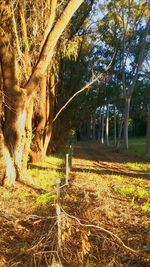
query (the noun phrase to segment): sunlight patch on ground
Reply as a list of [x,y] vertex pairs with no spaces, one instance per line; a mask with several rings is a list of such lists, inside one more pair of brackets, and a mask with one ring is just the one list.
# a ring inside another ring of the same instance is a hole
[[134,163],[128,162],[127,164],[128,168],[129,166],[131,170],[144,171],[149,173],[150,171],[150,164],[149,163],[135,162]]
[[48,190],[52,190],[52,188],[55,184],[56,178],[64,179],[65,178],[64,167],[65,161],[63,157],[59,156],[49,156],[51,157],[46,157],[45,161],[40,163],[33,163],[29,164],[27,172],[23,175],[23,181],[24,181],[30,184],[42,188],[40,189]]

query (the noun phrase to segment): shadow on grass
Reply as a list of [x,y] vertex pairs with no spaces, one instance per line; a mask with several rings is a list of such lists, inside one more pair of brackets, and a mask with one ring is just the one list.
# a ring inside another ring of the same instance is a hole
[[[82,173],[88,173],[100,175],[113,175],[124,176],[128,178],[134,178],[146,180],[150,180],[150,174],[145,173],[141,172],[134,173],[132,172],[122,171],[118,169],[119,170],[115,170],[111,169],[111,170],[105,168],[107,167],[102,167],[101,164],[99,168],[99,169],[94,168],[96,169],[88,168],[89,169],[81,168],[77,168],[79,167],[73,168],[74,173],[75,172]],[[98,164],[94,163],[96,164],[93,165],[98,166],[100,165]],[[101,171],[100,169],[101,167]]]
[[20,180],[16,182],[23,186],[27,188],[28,189],[30,189],[39,194],[46,193],[47,191],[38,187],[35,187],[35,186],[28,183],[22,180]]
[[52,164],[49,164],[55,166],[56,168],[50,167],[37,166],[37,165],[32,164],[30,165],[29,165],[28,169],[34,170],[38,169],[36,170],[44,170],[42,171],[51,170],[55,170],[59,172],[61,172],[63,169],[63,167],[59,168],[57,168],[56,165]]
[[120,149],[116,150],[115,148],[111,147],[107,147],[106,145],[102,145],[97,143],[89,144],[91,143],[85,143],[87,144],[81,143],[83,144],[77,144],[75,147],[74,152],[75,150],[74,157],[75,158],[79,158],[87,160],[92,160],[104,162],[121,163],[125,163],[129,162],[134,163],[150,163],[150,161],[149,157],[142,155],[132,155],[134,154],[130,153],[130,149],[128,152],[124,150]]

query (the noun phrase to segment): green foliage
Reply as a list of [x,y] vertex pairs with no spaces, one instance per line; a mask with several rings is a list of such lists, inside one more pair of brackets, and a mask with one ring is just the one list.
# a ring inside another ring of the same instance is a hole
[[125,185],[121,186],[115,185],[117,186],[113,186],[115,187],[113,188],[115,192],[117,192],[122,195],[127,196],[134,196],[135,198],[139,198],[141,199],[147,197],[149,195],[148,191],[141,187],[137,187],[133,185]]
[[134,206],[135,204],[135,198],[134,195],[131,201],[131,206]]
[[129,169],[136,170],[140,170],[145,172],[149,172],[150,170],[150,164],[148,163],[143,163],[133,162],[135,163],[131,162],[133,163],[130,162],[126,164],[131,168]]
[[57,197],[55,194],[51,195],[50,193],[46,193],[44,194],[43,194],[39,196],[36,198],[36,202],[37,206],[40,206],[45,205],[50,202],[54,201],[58,198]]
[[75,36],[70,42],[70,40],[66,43],[64,43],[61,47],[61,51],[60,51],[62,58],[74,59],[72,60],[76,61],[78,56],[82,41],[82,38],[77,36]]
[[148,192],[144,189],[143,188],[139,188],[137,191],[137,193],[136,193],[138,197],[143,198],[148,196]]
[[113,179],[117,181],[118,182],[122,182],[123,181],[123,177],[120,175],[113,175],[112,178]]
[[142,210],[146,212],[150,212],[150,203],[147,202],[142,205]]
[[133,194],[135,190],[135,187],[133,186],[125,186],[127,187],[123,187],[120,189],[120,193],[123,195],[127,195],[126,196],[130,195],[134,195]]

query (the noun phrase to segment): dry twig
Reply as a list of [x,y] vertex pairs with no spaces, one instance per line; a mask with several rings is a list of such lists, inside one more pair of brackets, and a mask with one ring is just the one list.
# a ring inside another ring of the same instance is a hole
[[62,212],[68,217],[75,220],[76,221],[77,221],[80,226],[90,228],[94,228],[99,230],[107,234],[113,238],[118,244],[119,245],[123,248],[129,252],[142,259],[146,261],[147,262],[149,262],[150,261],[150,257],[145,256],[140,253],[140,252],[133,249],[124,244],[124,243],[117,235],[110,231],[104,228],[97,225],[91,224],[83,224],[80,220],[80,219],[74,216],[69,214],[61,207]]

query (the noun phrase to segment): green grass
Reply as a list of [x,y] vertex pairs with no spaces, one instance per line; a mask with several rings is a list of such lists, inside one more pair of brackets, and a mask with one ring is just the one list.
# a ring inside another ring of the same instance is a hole
[[137,156],[143,158],[144,160],[148,160],[150,159],[150,155],[147,155],[146,152],[146,136],[142,137],[130,137],[129,140],[129,148],[127,152],[124,148],[123,140],[121,140],[120,151],[122,150],[126,153],[130,155]]
[[150,212],[150,202],[147,202],[142,205],[142,210],[146,212]]
[[127,179],[128,178],[118,175],[112,175],[111,178],[113,182],[112,187],[113,191],[123,197],[127,197],[129,200],[132,206],[136,206],[140,207],[143,211],[148,212],[150,211],[150,202],[149,204],[150,196],[150,192],[149,188],[145,188],[143,183],[142,179],[136,179],[136,181]]
[[23,176],[23,180],[28,183],[36,187],[49,191],[55,184],[56,178],[64,179],[65,177],[64,167],[65,161],[65,157],[61,154],[57,155],[54,155],[46,158],[44,162],[34,163],[29,164],[28,169],[24,175]]
[[129,138],[129,153],[134,155],[141,156],[146,156],[146,137],[135,137],[133,138]]
[[131,170],[140,171],[146,172],[150,173],[150,163],[136,162],[132,163],[134,162],[128,162],[127,165]]
[[36,205],[38,206],[42,206],[47,204],[47,203],[55,201],[57,198],[56,194],[46,193],[44,194],[42,194],[36,198]]

